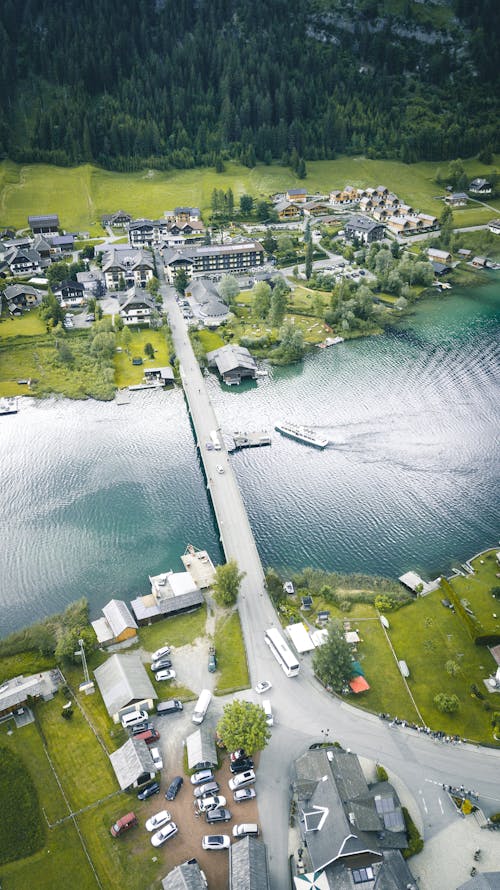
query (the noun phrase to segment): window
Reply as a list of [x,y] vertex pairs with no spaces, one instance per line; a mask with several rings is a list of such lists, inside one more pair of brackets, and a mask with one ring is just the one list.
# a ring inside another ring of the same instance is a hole
[[359,883],[369,882],[374,880],[374,873],[372,867],[369,866],[365,868],[352,869],[352,877],[355,884],[361,884]]

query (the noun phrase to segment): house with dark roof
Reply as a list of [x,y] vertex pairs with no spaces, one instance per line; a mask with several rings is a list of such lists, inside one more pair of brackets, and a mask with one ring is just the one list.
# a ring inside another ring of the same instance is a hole
[[103,257],[102,270],[107,290],[117,291],[122,287],[129,288],[134,285],[144,288],[154,273],[154,263],[153,258],[148,250],[136,249],[128,247],[118,247],[106,252]]
[[257,371],[257,364],[247,348],[237,345],[229,344],[207,353],[207,362],[209,367],[216,367],[224,383],[228,385],[240,384],[241,380],[246,378],[255,379]]
[[367,244],[379,240],[383,240],[385,228],[382,222],[374,221],[364,216],[352,216],[344,227],[344,234],[346,239],[350,241],[358,241]]
[[158,697],[138,653],[128,653],[126,654],[115,654],[111,656],[101,665],[95,669],[94,675],[108,713],[113,719],[115,723],[119,722],[122,714],[131,710],[140,709],[151,710],[154,702]]
[[111,214],[106,214],[101,217],[101,223],[104,228],[108,227],[126,229],[132,220],[132,216],[121,209]]
[[126,790],[136,788],[153,778],[156,772],[156,767],[152,759],[150,751],[145,741],[141,739],[130,738],[125,744],[109,755],[112,766],[121,789]]
[[268,869],[267,852],[265,844],[257,838],[245,837],[232,844],[229,849],[229,890],[271,890],[270,878]]
[[28,216],[28,224],[32,231],[33,235],[57,234],[59,227],[59,218],[57,214],[50,214],[42,216]]
[[468,203],[468,198],[467,194],[463,192],[453,193],[445,197],[444,200],[449,206],[454,207],[464,206]]
[[162,886],[163,890],[207,890],[208,885],[206,877],[204,873],[200,868],[196,860],[190,860],[175,867],[162,881]]
[[285,196],[288,201],[301,202],[306,202],[307,198],[307,189],[303,188],[297,188],[293,189],[289,189],[286,193]]
[[183,269],[189,277],[196,275],[207,275],[218,273],[237,274],[264,264],[264,249],[258,241],[234,241],[230,243],[219,245],[204,245],[176,249],[164,248],[162,254],[167,279],[173,283],[179,270]]
[[68,234],[50,236],[49,240],[51,247],[51,255],[58,255],[65,253],[72,252],[74,249],[75,235],[70,233]]
[[41,235],[37,235],[34,239],[33,244],[33,249],[37,251],[43,261],[50,263],[51,249],[51,244],[48,238]]
[[96,634],[98,642],[102,646],[121,645],[129,645],[137,641],[137,624],[132,615],[125,602],[120,600],[112,599],[102,608],[103,617],[91,622],[93,628]]
[[12,276],[19,276],[32,275],[41,271],[43,267],[42,259],[37,251],[32,248],[12,248],[4,255],[4,263],[9,269]]
[[62,306],[66,307],[75,306],[81,306],[85,301],[85,289],[83,284],[77,281],[68,279],[63,281],[55,292],[56,296],[60,301]]
[[138,597],[131,602],[132,610],[139,625],[148,624],[174,614],[191,611],[203,604],[204,599],[200,589],[189,572],[177,572],[169,571],[156,576],[150,576],[151,594]]
[[134,326],[139,324],[150,325],[152,313],[155,309],[155,303],[153,297],[145,290],[134,285],[131,289],[121,296],[119,301],[120,305],[119,313],[125,325],[130,326]]
[[484,178],[475,178],[470,182],[469,187],[469,192],[474,193],[472,194],[488,195],[492,193],[492,185],[489,181]]
[[29,310],[32,307],[37,305],[41,300],[41,294],[34,288],[28,285],[14,284],[6,287],[3,293],[8,309],[11,314],[18,314],[23,311]]

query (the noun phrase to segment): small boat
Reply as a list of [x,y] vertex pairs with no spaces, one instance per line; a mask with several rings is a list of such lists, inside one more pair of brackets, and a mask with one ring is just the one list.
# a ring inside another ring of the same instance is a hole
[[275,425],[275,430],[279,432],[284,436],[300,442],[323,450],[330,443],[329,439],[314,432],[313,430],[303,426],[297,426],[290,424]]
[[6,397],[4,398],[0,398],[0,416],[3,415],[15,414],[18,413],[17,398],[13,397]]
[[286,594],[290,595],[294,595],[295,591],[293,583],[290,581],[286,581],[283,585],[283,589]]
[[344,338],[340,336],[337,336],[333,338],[328,337],[321,343],[317,344],[318,348],[322,348],[322,349],[330,347],[338,344],[344,342]]

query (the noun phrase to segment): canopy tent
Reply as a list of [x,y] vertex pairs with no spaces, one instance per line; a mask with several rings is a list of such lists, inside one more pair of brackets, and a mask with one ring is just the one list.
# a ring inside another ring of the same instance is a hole
[[370,688],[369,684],[363,676],[357,676],[349,681],[349,685],[352,691],[356,694],[369,690]]
[[322,868],[321,870],[297,876],[294,876],[294,880],[295,890],[306,890],[307,887],[310,890],[329,890],[330,886],[325,872]]

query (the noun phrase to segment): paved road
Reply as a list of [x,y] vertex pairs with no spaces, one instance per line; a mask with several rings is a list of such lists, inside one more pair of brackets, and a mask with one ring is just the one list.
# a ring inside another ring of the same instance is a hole
[[[427,839],[437,835],[458,819],[441,783],[475,789],[493,810],[500,810],[500,787],[499,752],[467,745],[449,745],[400,727],[390,728],[388,723],[327,695],[312,675],[310,656],[303,656],[300,675],[290,679],[284,675],[264,642],[264,630],[279,621],[265,591],[262,567],[241,495],[225,449],[208,452],[206,445],[212,431],[219,426],[188,337],[186,325],[175,299],[175,291],[166,284],[158,257],[158,271],[184,387],[200,447],[226,558],[235,558],[245,575],[241,588],[239,606],[252,683],[268,678],[274,686],[269,695],[275,714],[272,742],[261,755],[258,789],[260,818],[267,843],[273,890],[289,890],[290,884],[286,865],[288,850],[288,815],[290,768],[293,760],[314,740],[336,740],[361,755],[383,763],[393,777],[404,801],[417,800],[418,812],[411,811]],[[257,701],[259,696],[250,691],[245,696]],[[218,463],[225,469],[223,473],[216,472]],[[280,534],[278,529],[269,532]]]

